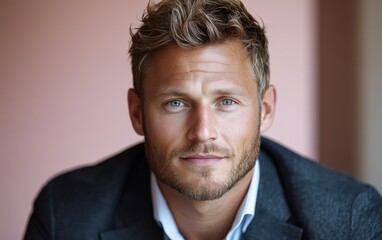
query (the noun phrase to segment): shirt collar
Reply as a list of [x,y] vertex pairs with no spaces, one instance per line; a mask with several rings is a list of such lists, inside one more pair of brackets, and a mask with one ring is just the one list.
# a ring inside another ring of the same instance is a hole
[[[258,192],[260,173],[259,161],[257,160],[254,168],[254,172],[251,180],[249,188],[243,201],[237,213],[234,221],[232,227],[229,232],[226,239],[240,239],[236,237],[240,235],[245,232],[248,226],[253,219],[255,214],[255,210]],[[168,239],[175,239],[184,240],[184,238],[179,231],[176,224],[175,220],[172,215],[165,199],[159,188],[155,175],[151,172],[151,187],[152,199],[154,218],[162,228],[164,232]]]
[[166,201],[164,197],[159,188],[155,175],[151,172],[151,187],[152,199],[154,218],[162,228],[165,234],[170,239],[175,239],[184,240],[183,236],[182,236],[170,211]]
[[245,232],[250,223],[255,216],[255,211],[257,199],[258,191],[260,176],[260,169],[259,165],[261,165],[257,159],[254,169],[254,171],[249,188],[245,197],[236,215],[235,219],[229,232],[226,239],[240,239],[236,236],[240,235]]

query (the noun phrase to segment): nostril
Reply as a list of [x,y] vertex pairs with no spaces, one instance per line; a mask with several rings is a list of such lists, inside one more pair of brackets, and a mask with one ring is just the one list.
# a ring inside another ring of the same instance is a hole
[[200,121],[195,121],[190,128],[188,133],[189,137],[189,139],[198,142],[204,142],[212,140],[215,140],[217,137],[217,131],[216,131],[214,123],[210,121],[202,120],[198,120]]

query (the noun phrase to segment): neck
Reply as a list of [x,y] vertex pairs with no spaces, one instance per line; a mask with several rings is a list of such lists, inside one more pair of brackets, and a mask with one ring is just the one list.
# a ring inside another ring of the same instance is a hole
[[224,239],[229,231],[235,218],[237,212],[246,194],[250,184],[253,173],[252,169],[246,176],[242,179],[231,189],[220,198],[215,200],[207,201],[200,201],[190,200],[180,193],[159,181],[158,184],[180,231],[185,238],[186,239],[196,239],[200,240],[205,239]]

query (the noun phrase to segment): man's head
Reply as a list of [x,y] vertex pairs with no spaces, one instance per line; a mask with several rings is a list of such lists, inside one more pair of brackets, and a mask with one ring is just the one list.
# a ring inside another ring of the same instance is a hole
[[273,86],[269,86],[269,75],[267,42],[264,31],[245,9],[241,2],[233,0],[166,0],[155,5],[149,5],[146,13],[143,17],[143,24],[132,36],[131,54],[135,89],[129,89],[129,108],[133,127],[138,134],[145,136],[147,158],[151,168],[161,184],[168,186],[192,200],[213,200],[221,197],[252,171],[259,153],[260,133],[270,127],[273,117],[275,101],[275,92]]
[[130,51],[132,66],[134,88],[141,97],[145,77],[149,69],[150,62],[150,57],[154,51],[169,44],[174,43],[183,48],[192,48],[205,46],[214,43],[221,43],[227,40],[235,39],[241,42],[245,49],[251,64],[251,68],[253,72],[258,85],[259,97],[263,96],[269,84],[270,71],[269,66],[268,44],[264,29],[260,25],[249,13],[241,1],[237,0],[165,0],[154,5],[151,0],[142,19],[142,26],[135,32],[131,31],[132,41]]

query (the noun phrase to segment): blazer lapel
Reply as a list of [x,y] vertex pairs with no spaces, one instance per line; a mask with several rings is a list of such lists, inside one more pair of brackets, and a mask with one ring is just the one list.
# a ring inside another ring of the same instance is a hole
[[255,217],[254,218],[243,237],[244,240],[255,239],[267,240],[272,239],[299,240],[302,238],[303,229],[290,223],[293,221],[291,214],[277,170],[270,157],[263,153],[261,153],[259,158],[260,160],[260,179],[258,197],[256,207]]
[[144,150],[142,149],[134,156],[130,156],[134,163],[129,168],[129,172],[124,187],[124,189],[118,209],[118,216],[115,223],[115,229],[114,229],[100,233],[100,239],[105,240],[148,239],[163,239],[163,232],[154,219],[153,216],[150,181],[150,171],[144,155]]
[[271,215],[263,209],[258,209],[260,210],[256,210],[256,215],[254,220],[252,221],[247,230],[242,238],[244,240],[256,239],[267,240],[279,239],[286,240],[302,240],[302,233],[303,233],[302,229],[287,222],[283,222],[276,218]]
[[154,220],[150,221],[141,221],[137,223],[132,226],[114,230],[111,231],[107,231],[100,234],[100,239],[103,240],[125,240],[130,239],[141,240],[154,239],[152,240],[159,239],[163,239],[163,233]]

